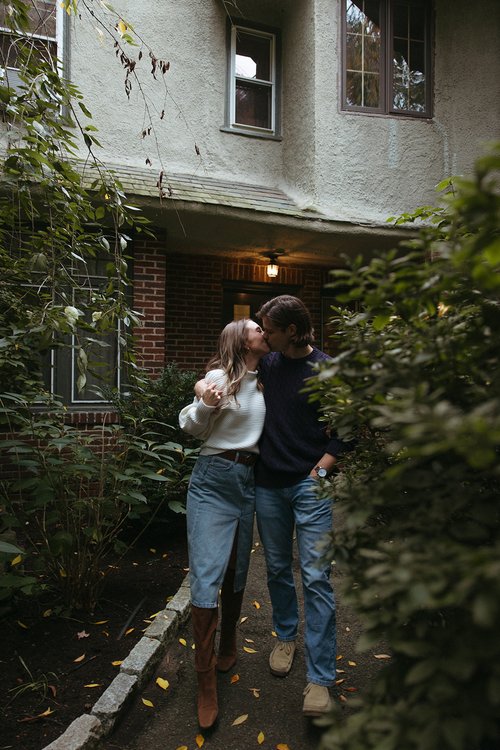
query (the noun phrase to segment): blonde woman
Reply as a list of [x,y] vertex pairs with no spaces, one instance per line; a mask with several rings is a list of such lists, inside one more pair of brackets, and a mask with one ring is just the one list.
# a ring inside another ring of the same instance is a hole
[[[195,667],[198,679],[198,720],[201,728],[206,729],[213,725],[218,715],[216,671],[229,671],[236,662],[236,626],[239,618],[251,551],[255,502],[254,481],[254,467],[265,416],[265,406],[257,369],[260,358],[269,352],[261,327],[250,319],[230,322],[221,333],[216,354],[208,364],[203,394],[182,410],[178,420],[182,429],[204,441],[190,480],[187,498],[187,521],[193,632],[195,647]],[[215,656],[215,637],[218,619],[219,588],[221,591],[221,625],[218,657]]]

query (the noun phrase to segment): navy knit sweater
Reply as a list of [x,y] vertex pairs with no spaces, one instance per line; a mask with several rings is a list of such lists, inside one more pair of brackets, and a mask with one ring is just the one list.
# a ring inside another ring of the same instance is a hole
[[263,433],[259,444],[260,456],[256,466],[256,484],[264,487],[275,488],[289,487],[305,478],[326,452],[336,456],[342,452],[343,444],[338,438],[327,435],[326,424],[318,421],[318,402],[311,404],[308,400],[309,394],[300,392],[304,387],[306,380],[315,374],[311,367],[313,363],[329,359],[327,355],[314,347],[312,353],[303,358],[294,359],[283,356],[280,352],[272,352],[261,360],[260,371],[263,384],[266,407],[266,415]]

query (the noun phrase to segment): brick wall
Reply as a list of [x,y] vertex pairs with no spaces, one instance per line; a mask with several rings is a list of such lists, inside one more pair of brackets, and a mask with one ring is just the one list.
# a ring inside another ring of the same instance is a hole
[[133,300],[133,309],[142,315],[143,325],[135,330],[137,362],[139,366],[144,367],[154,376],[158,375],[164,366],[165,354],[165,295],[166,261],[164,250],[165,244],[161,237],[156,241],[149,239],[134,242]]
[[276,283],[266,276],[265,264],[258,264],[243,260],[200,255],[183,255],[171,253],[167,255],[166,278],[166,361],[176,361],[181,368],[203,373],[206,363],[213,354],[220,331],[224,281],[258,282],[269,284],[269,298],[274,297],[273,287],[275,283],[300,286],[298,294],[310,310],[319,343],[319,335],[321,319],[321,289],[328,279],[328,269],[282,265]]

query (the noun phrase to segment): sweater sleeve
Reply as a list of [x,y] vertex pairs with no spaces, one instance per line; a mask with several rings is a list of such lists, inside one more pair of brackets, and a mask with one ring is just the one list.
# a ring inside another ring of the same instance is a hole
[[202,439],[206,439],[212,430],[213,424],[217,416],[216,407],[206,405],[202,399],[195,398],[192,403],[184,407],[179,414],[179,424],[182,430],[195,437]]
[[[220,409],[214,406],[206,405],[204,401],[195,397],[192,403],[184,407],[179,414],[179,424],[182,430],[195,437],[204,440],[209,436],[213,428],[214,423],[220,414]],[[206,381],[215,384],[221,389],[225,381],[223,371],[215,370],[207,373],[205,377]]]

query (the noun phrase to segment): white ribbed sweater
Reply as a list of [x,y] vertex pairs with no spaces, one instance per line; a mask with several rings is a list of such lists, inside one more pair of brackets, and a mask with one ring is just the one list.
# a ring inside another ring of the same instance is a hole
[[[193,403],[183,408],[179,415],[179,423],[182,429],[192,435],[204,440],[200,453],[204,455],[209,455],[228,450],[242,450],[258,453],[258,443],[263,429],[265,414],[265,406],[262,392],[257,389],[257,372],[248,371],[242,380],[240,389],[235,398],[222,397],[220,408],[208,406],[200,399],[195,398]],[[217,369],[207,372],[205,380],[216,385],[219,390],[225,391],[226,378],[223,370]]]

